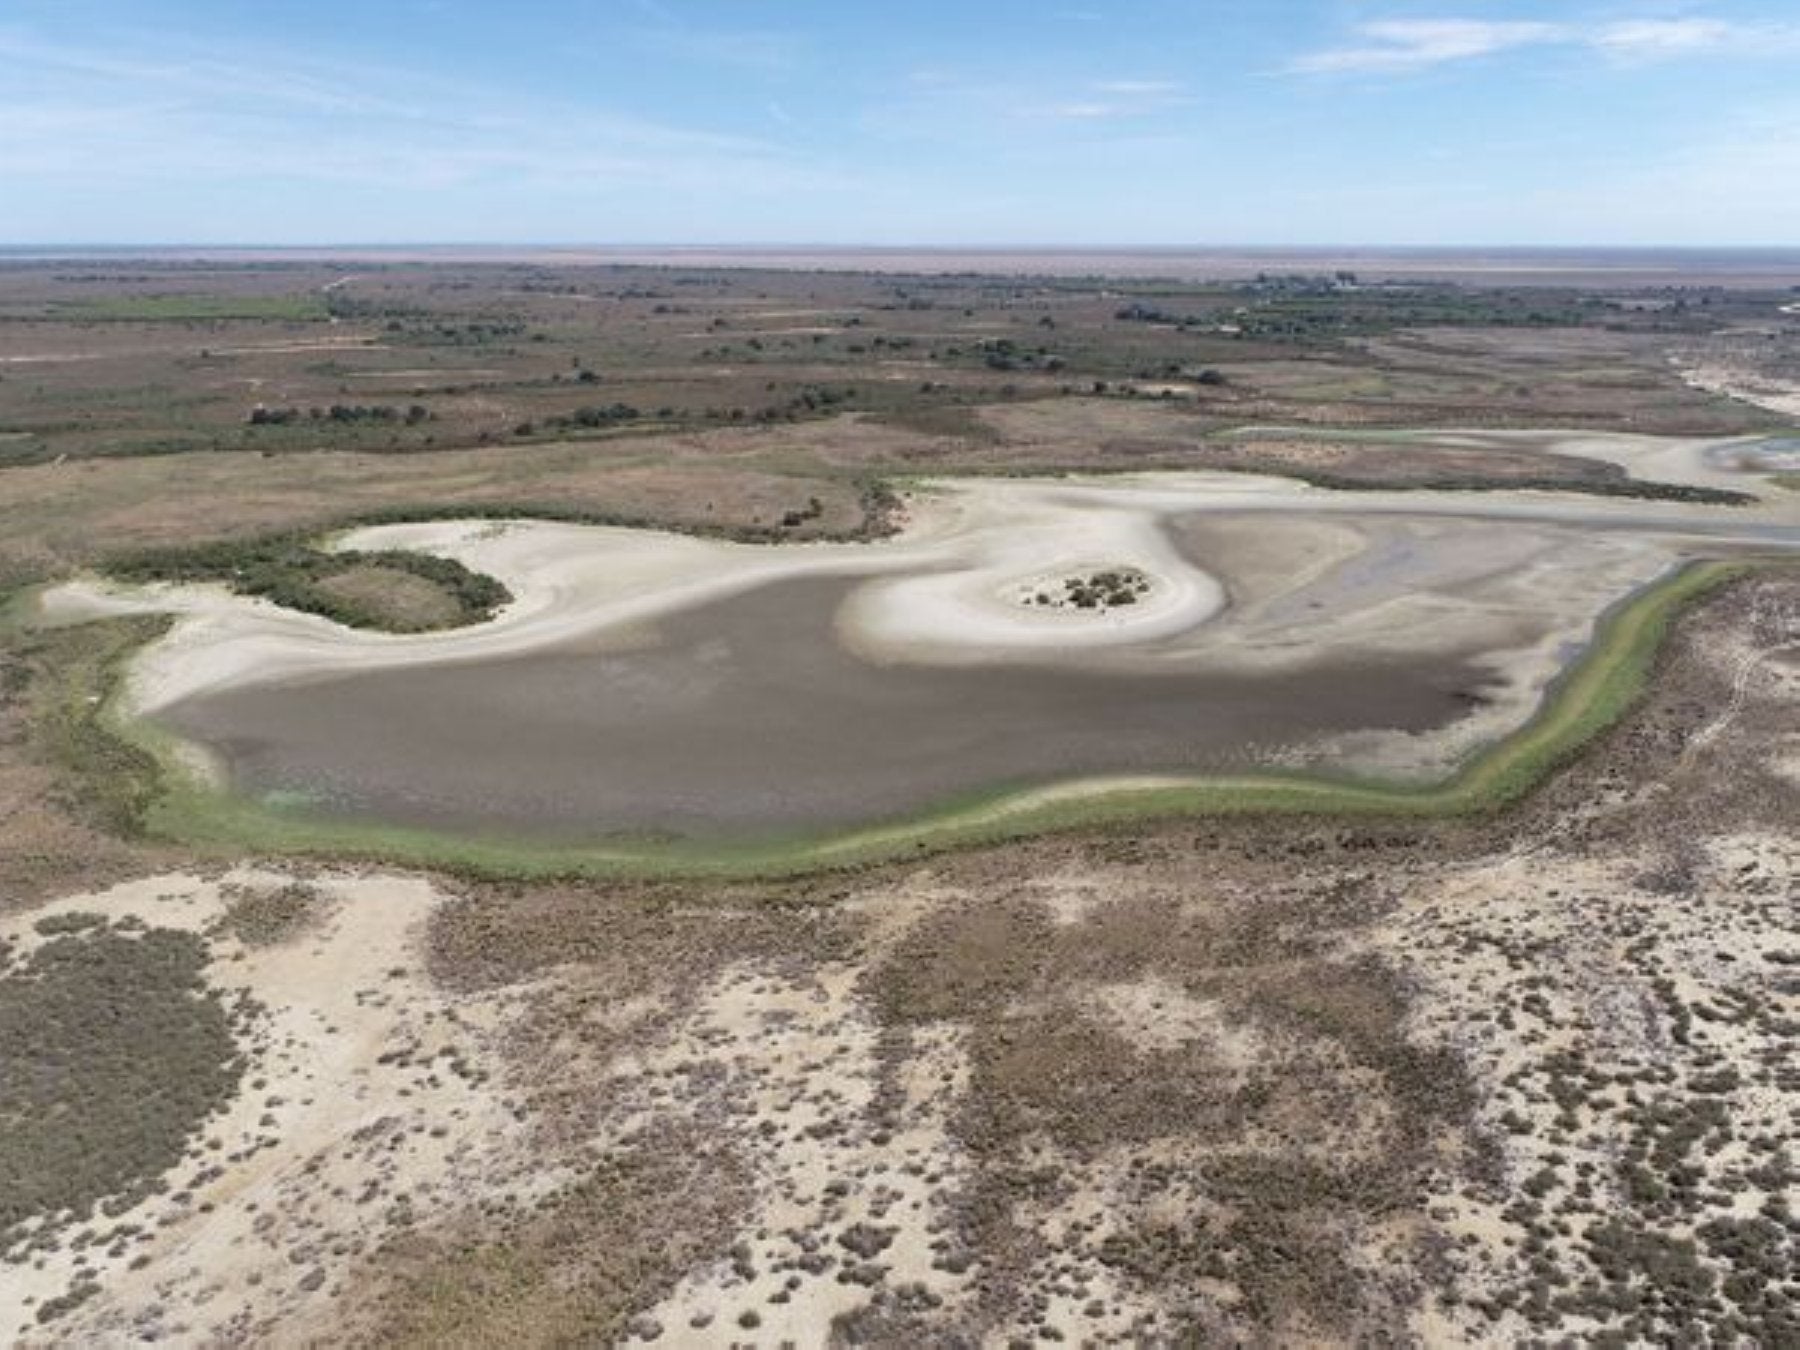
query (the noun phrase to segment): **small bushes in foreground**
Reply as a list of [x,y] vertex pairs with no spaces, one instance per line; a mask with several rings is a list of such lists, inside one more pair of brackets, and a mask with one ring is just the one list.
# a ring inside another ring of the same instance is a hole
[[233,1032],[237,1015],[206,983],[207,944],[195,934],[159,928],[133,932],[118,926],[85,923],[76,931],[56,931],[26,958],[0,966],[0,1114],[0,1251],[18,1242],[33,1222],[60,1215],[83,1218],[104,1202],[109,1213],[119,1213],[152,1191],[185,1154],[196,1131],[234,1092],[243,1067]]

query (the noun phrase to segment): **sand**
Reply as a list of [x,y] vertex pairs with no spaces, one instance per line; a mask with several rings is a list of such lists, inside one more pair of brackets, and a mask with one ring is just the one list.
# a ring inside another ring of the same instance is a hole
[[1709,362],[1684,368],[1681,372],[1682,379],[1694,388],[1746,402],[1790,418],[1800,418],[1800,385],[1727,362]]

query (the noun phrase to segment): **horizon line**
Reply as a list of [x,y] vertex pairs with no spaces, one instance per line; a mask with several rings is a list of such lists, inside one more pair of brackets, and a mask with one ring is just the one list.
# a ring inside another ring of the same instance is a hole
[[1195,253],[1274,254],[1360,253],[1417,254],[1486,252],[1522,254],[1589,253],[1755,253],[1800,256],[1800,243],[1597,243],[1577,241],[1550,243],[1469,242],[1421,244],[1378,242],[1297,243],[1293,244],[1226,242],[1166,243],[1063,242],[1055,243],[962,242],[950,243],[888,243],[813,241],[724,241],[720,242],[545,240],[417,240],[335,240],[281,243],[246,241],[218,242],[132,240],[34,241],[0,242],[0,252],[119,252],[126,251],[259,252],[445,250],[498,251],[505,250],[643,252],[726,252],[1191,254]]

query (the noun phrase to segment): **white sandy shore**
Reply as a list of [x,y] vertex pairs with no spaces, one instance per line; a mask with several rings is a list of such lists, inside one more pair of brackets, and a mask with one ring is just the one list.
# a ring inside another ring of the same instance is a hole
[[[177,612],[182,621],[135,663],[128,696],[133,710],[148,714],[205,691],[361,671],[510,657],[577,640],[595,644],[636,642],[663,617],[791,578],[862,578],[836,616],[842,641],[869,661],[956,664],[1008,660],[1132,664],[1201,659],[1215,668],[1264,671],[1347,653],[1491,652],[1491,710],[1467,729],[1485,734],[1522,715],[1604,606],[1684,557],[1770,543],[1770,528],[1800,525],[1800,503],[1791,498],[1735,509],[1542,493],[1328,492],[1272,477],[1191,473],[1116,478],[941,480],[917,485],[900,536],[866,545],[741,545],[656,532],[539,522],[443,522],[375,527],[344,535],[340,547],[409,548],[448,555],[504,581],[517,599],[490,623],[440,634],[399,636],[357,631],[210,587],[121,588],[84,580],[46,594],[44,614],[60,620],[133,612]],[[1721,443],[1582,436],[1556,441],[1555,449],[1603,456],[1682,481],[1737,481],[1707,453]],[[1020,597],[1055,579],[1120,565],[1141,570],[1153,583],[1140,604],[1103,613],[1029,606]],[[1204,567],[1172,542],[1172,518],[1208,520]]]
[[1682,369],[1681,376],[1686,383],[1697,389],[1751,404],[1787,417],[1800,419],[1800,385],[1755,372],[1727,362],[1699,364]]

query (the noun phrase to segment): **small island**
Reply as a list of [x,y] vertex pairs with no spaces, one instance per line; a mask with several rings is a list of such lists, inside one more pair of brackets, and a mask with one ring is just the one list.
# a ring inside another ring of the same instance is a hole
[[1020,602],[1033,607],[1066,610],[1072,609],[1099,612],[1135,605],[1151,591],[1152,584],[1150,576],[1138,568],[1121,566],[1045,581],[1033,582],[1024,588]]

